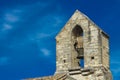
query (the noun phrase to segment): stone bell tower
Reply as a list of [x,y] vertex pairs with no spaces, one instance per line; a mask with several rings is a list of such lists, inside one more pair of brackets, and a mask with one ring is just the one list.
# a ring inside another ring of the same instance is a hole
[[67,76],[71,77],[74,80],[112,80],[112,75],[110,70],[109,53],[109,36],[92,21],[85,15],[79,11],[77,9],[74,14],[72,16],[59,33],[56,37],[56,70],[55,74],[63,73],[67,73]]
[[85,15],[79,11],[77,9],[75,12],[56,37],[56,71],[54,75],[40,78],[28,79],[26,80],[112,80],[112,75],[110,70],[109,50],[109,36],[93,22]]

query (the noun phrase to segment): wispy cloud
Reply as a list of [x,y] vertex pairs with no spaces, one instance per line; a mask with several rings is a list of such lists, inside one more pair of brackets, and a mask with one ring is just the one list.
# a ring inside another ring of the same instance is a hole
[[3,25],[2,31],[8,30],[12,29],[12,25],[5,23]]
[[4,13],[3,18],[5,22],[14,23],[20,20],[20,16],[22,15],[23,11],[22,9],[17,9],[11,8],[9,9],[4,11]]
[[47,48],[43,48],[39,50],[46,56],[49,56],[50,54],[50,50],[46,49]]
[[9,59],[9,57],[3,56],[4,57],[0,57],[0,66],[3,66],[9,64],[10,57]]
[[22,16],[19,14],[22,14],[22,10],[18,9],[10,9],[12,8],[9,9],[4,11],[3,18],[2,16],[1,23],[2,23],[1,26],[1,28],[2,26],[1,31],[6,32],[4,31],[12,30],[17,23],[18,22],[22,19],[20,17]]
[[36,39],[47,38],[53,36],[55,36],[53,35],[57,33],[58,32],[54,32],[50,33],[39,33],[36,35]]
[[6,21],[11,22],[15,22],[19,20],[18,16],[14,16],[16,15],[10,13],[6,13],[4,18],[5,20]]
[[[10,48],[15,49],[20,49],[27,48],[24,46],[29,46],[27,45],[34,43],[42,46],[45,41],[43,39],[55,36],[56,32],[57,34],[58,27],[62,24],[64,20],[64,16],[62,14],[61,16],[61,11],[59,12],[55,11],[58,9],[52,11],[46,10],[49,7],[53,8],[53,2],[45,3],[47,2],[36,2],[38,3],[29,4],[20,6],[17,8],[11,8],[5,11],[4,12],[2,26],[2,30],[5,32],[9,31],[13,32],[9,35],[6,36],[10,38],[9,39],[5,41],[8,41]],[[48,47],[50,45],[48,44],[47,43],[47,48],[43,48],[39,47],[39,51],[45,55],[45,56],[49,56],[51,52]],[[19,32],[15,35],[14,36],[14,32]],[[9,59],[9,58],[7,59],[6,57],[6,63]],[[14,30],[14,31],[10,31],[12,30]],[[24,30],[23,32],[21,31]],[[3,33],[2,35],[4,36]]]

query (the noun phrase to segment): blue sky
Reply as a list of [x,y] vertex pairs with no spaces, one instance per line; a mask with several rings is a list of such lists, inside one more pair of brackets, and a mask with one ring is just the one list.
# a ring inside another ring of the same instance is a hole
[[110,38],[110,56],[111,70],[114,77],[114,80],[119,80],[120,78],[120,51],[119,47],[120,43],[120,36],[119,38],[120,32],[120,4],[120,0],[0,0],[0,79],[3,80],[19,80],[25,78],[34,77],[45,76],[54,74],[56,65],[55,62],[56,61],[55,56],[55,37],[60,30],[65,24],[68,19],[69,19],[76,9],[77,9],[84,13],[91,19],[106,32],[109,34]]

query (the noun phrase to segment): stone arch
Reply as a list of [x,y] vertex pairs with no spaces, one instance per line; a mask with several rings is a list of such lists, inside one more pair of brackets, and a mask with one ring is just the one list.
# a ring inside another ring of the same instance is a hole
[[[82,26],[77,25],[72,29],[71,34],[71,49],[72,47],[71,55],[71,59],[72,63],[71,66],[75,68],[78,67],[84,67],[84,54],[83,41],[84,32],[82,28],[80,27]],[[83,61],[83,65],[82,62],[81,61]]]

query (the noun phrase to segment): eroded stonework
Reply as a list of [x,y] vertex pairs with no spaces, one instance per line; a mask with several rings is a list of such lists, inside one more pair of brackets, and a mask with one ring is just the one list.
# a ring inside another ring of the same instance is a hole
[[[27,79],[30,80],[112,80],[112,75],[110,70],[109,50],[109,36],[101,29],[94,23],[85,15],[79,11],[77,10],[76,10],[72,17],[69,20],[65,25],[63,28],[56,37],[56,71],[54,76],[48,77],[43,78]],[[57,75],[59,75],[59,77],[54,77]]]

